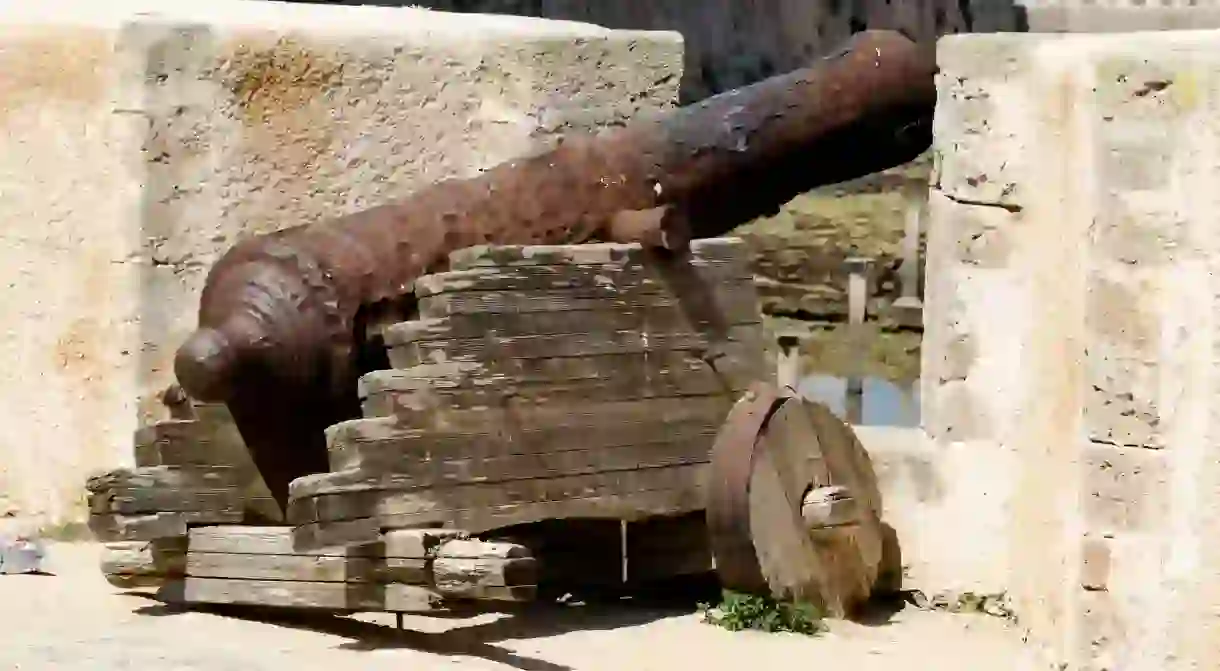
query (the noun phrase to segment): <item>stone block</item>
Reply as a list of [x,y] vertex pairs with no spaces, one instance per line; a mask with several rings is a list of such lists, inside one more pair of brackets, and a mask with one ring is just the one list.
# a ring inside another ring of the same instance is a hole
[[1084,499],[1082,503],[1086,529],[1097,532],[1128,531],[1153,529],[1166,522],[1168,477],[1165,452],[1144,449],[1092,444],[1084,449]]
[[583,132],[669,107],[676,101],[682,56],[682,38],[674,33],[615,31],[587,24],[498,16],[453,15],[409,8],[347,7],[225,0],[185,5],[139,0],[96,3],[50,0],[38,3],[7,3],[0,11],[0,65],[9,72],[0,109],[0,174],[7,234],[0,281],[8,289],[0,301],[0,354],[11,363],[0,403],[6,420],[0,433],[0,489],[24,513],[59,522],[83,515],[78,485],[90,471],[131,463],[130,438],[138,424],[159,418],[154,396],[170,382],[173,351],[194,326],[200,288],[212,261],[243,236],[345,214],[399,197],[436,180],[467,175],[531,151],[567,132]]

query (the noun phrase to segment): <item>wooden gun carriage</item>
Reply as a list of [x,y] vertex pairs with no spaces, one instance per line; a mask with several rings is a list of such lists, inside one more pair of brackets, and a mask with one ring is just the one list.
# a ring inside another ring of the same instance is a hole
[[98,539],[115,544],[102,569],[115,584],[152,583],[166,599],[195,603],[228,603],[398,612],[530,599],[579,584],[636,582],[713,571],[728,589],[809,600],[831,615],[843,615],[869,595],[884,573],[880,501],[869,461],[849,428],[822,407],[775,388],[744,244],[721,236],[816,186],[854,178],[911,160],[928,147],[935,94],[933,51],[896,33],[866,31],[812,66],[589,137],[571,137],[549,150],[501,164],[471,178],[440,181],[396,202],[239,241],[213,265],[201,295],[198,327],[175,353],[179,389],[208,405],[176,399],[179,418],[149,426],[136,435],[136,464],[89,480],[91,526]]
[[659,261],[638,245],[482,246],[453,252],[449,270],[416,281],[417,318],[385,326],[369,336],[386,348],[389,368],[363,374],[359,387],[364,417],[333,425],[326,433],[330,471],[295,479],[285,512],[270,498],[223,406],[198,404],[136,433],[134,466],[89,479],[90,528],[108,547],[102,570],[116,587],[155,587],[164,600],[354,611],[424,612],[450,607],[527,601],[583,586],[613,586],[715,571],[727,588],[813,601],[831,615],[843,615],[863,601],[885,578],[879,496],[869,460],[849,428],[821,406],[775,388],[744,243],[729,237],[695,241],[686,263]]

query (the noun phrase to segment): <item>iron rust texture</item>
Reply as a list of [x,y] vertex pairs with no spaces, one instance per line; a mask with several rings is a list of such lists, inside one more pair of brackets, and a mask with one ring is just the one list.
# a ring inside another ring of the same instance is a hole
[[750,486],[759,439],[767,422],[778,408],[784,398],[775,387],[767,383],[760,382],[754,384],[731,410],[712,447],[706,506],[706,517],[710,544],[720,582],[728,588],[755,595],[770,595],[770,588],[759,562],[751,531]]
[[858,33],[841,51],[807,68],[704,100],[697,104],[590,136],[568,138],[550,151],[499,165],[471,179],[447,181],[422,189],[406,199],[333,220],[248,239],[235,245],[211,268],[201,300],[198,329],[177,352],[174,371],[185,390],[198,401],[227,403],[273,495],[284,505],[291,479],[327,470],[324,427],[360,415],[354,387],[362,368],[363,318],[410,295],[415,277],[444,270],[450,251],[478,244],[569,244],[589,241],[634,242],[681,251],[689,237],[717,237],[758,216],[772,213],[800,192],[885,169],[913,159],[930,145],[935,92],[933,51],[891,31]]

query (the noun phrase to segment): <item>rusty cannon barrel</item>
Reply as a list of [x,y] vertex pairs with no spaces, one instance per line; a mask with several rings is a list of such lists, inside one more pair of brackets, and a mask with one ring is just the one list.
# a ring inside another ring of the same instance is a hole
[[891,31],[869,31],[855,35],[842,49],[808,67],[650,118],[588,136],[570,137],[545,152],[503,163],[473,178],[440,182],[398,201],[344,217],[247,239],[235,245],[211,268],[201,299],[197,331],[177,350],[175,375],[190,397],[227,404],[272,494],[283,504],[292,478],[327,470],[324,428],[359,415],[356,381],[378,358],[364,347],[368,320],[409,298],[416,277],[445,269],[449,252],[476,244],[568,244],[589,241],[633,242],[680,251],[691,237],[717,237],[756,217],[772,213],[797,194],[818,186],[847,180],[908,162],[929,147],[935,95],[933,50]]

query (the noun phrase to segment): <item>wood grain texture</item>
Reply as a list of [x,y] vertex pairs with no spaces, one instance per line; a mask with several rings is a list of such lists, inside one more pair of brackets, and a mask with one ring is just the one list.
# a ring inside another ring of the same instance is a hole
[[159,587],[169,579],[180,578],[185,575],[187,546],[185,536],[151,541],[132,541],[108,543],[104,545],[100,563],[100,568],[107,582],[114,586],[124,589]]
[[[530,454],[566,444],[563,439],[571,437],[593,441],[591,445],[626,444],[613,436],[615,431],[659,431],[653,437],[680,436],[687,428],[704,424],[720,426],[733,401],[716,395],[696,398],[669,398],[612,402],[592,405],[560,404],[468,409],[447,413],[448,425],[443,429],[422,429],[392,417],[359,419],[334,425],[328,429],[327,438],[333,464],[353,454],[373,454],[387,450],[438,451],[449,454],[454,449],[470,450],[469,454]],[[665,428],[676,427],[671,433]]]
[[[466,315],[450,317],[424,318],[387,325],[381,332],[392,352],[405,343],[445,339],[483,338],[490,333],[498,337],[512,337],[538,335],[587,334],[606,336],[622,331],[673,334],[697,334],[705,331],[704,322],[681,311],[674,310],[654,311],[625,311],[601,309],[506,314],[497,314],[494,318]],[[740,316],[740,321],[728,323],[729,326],[761,326],[761,313]]]
[[148,584],[162,584],[162,598],[184,602],[289,607],[334,611],[389,610],[424,611],[443,606],[446,600],[518,601],[532,598],[537,580],[537,563],[527,547],[507,540],[478,541],[457,530],[407,529],[390,532],[376,542],[344,549],[330,548],[299,553],[292,547],[292,527],[215,526],[191,529],[189,547],[179,542],[177,571],[161,570],[153,583],[147,547],[125,544],[109,565],[110,573],[149,578]]
[[384,550],[376,543],[361,546],[335,547],[318,547],[307,553],[298,553],[292,545],[292,526],[265,526],[219,525],[192,528],[189,532],[189,546],[192,552],[215,553],[282,555],[304,554],[321,557],[366,557],[380,555]]
[[[333,493],[295,499],[299,524],[293,532],[299,548],[340,542],[357,543],[370,541],[382,529],[444,524],[476,533],[542,520],[573,518],[608,519],[640,519],[656,515],[679,514],[703,509],[704,464],[698,464],[561,478],[484,485],[474,484],[409,492],[393,491],[394,482],[376,481],[377,475],[350,485],[315,486],[315,491]],[[355,488],[339,494],[335,487]]]
[[284,607],[341,612],[385,610],[386,597],[385,586],[372,583],[316,582],[301,582],[277,580],[255,580],[187,577],[184,581],[182,601],[186,603],[224,604],[272,607]]
[[383,440],[341,441],[333,443],[329,453],[333,471],[357,470],[409,475],[418,479],[421,485],[470,480],[494,481],[623,469],[638,461],[638,466],[662,465],[655,460],[690,454],[692,449],[706,453],[718,427],[714,421],[697,421],[670,423],[652,422],[607,428],[606,432],[580,434],[564,429],[516,432],[507,427],[494,433],[443,435],[443,440],[435,435],[392,437]]
[[[638,266],[650,263],[651,252],[641,246],[610,243],[587,243],[574,245],[480,245],[463,248],[449,253],[449,267],[454,270],[495,267],[499,268],[544,265],[549,266],[596,265],[618,268]],[[693,240],[690,244],[691,263],[725,262],[746,265],[749,261],[749,249],[742,239],[728,236]]]
[[230,466],[212,466],[158,466],[115,469],[89,478],[86,484],[86,490],[92,493],[102,493],[118,488],[143,489],[159,488],[164,489],[181,489],[186,488],[206,490],[236,487],[235,472]]
[[144,541],[185,535],[188,524],[210,524],[238,522],[242,520],[244,505],[235,477],[234,469],[224,466],[167,466],[163,465],[117,469],[89,478],[86,485],[90,514],[88,525],[95,538],[101,542]]
[[[480,361],[490,355],[500,360],[640,355],[658,352],[690,351],[705,352],[713,344],[707,334],[683,331],[647,331],[640,329],[627,329],[610,332],[591,332],[552,334],[501,335],[493,328],[484,330],[475,337],[448,339],[440,338],[403,342],[394,346],[390,351],[392,365],[396,368],[408,368],[423,364],[450,361]],[[730,352],[740,356],[761,352],[764,345],[762,329],[757,324],[731,326],[727,334]]]
[[508,405],[525,406],[554,403],[595,404],[635,400],[718,395],[736,396],[761,374],[758,363],[744,357],[722,357],[713,367],[695,353],[678,351],[632,355],[519,360],[472,363],[457,362],[370,373],[360,378],[364,417],[396,416],[413,425],[433,429],[447,419],[437,413]]
[[[678,298],[668,293],[640,293],[608,287],[568,290],[461,292],[437,294],[419,299],[418,308],[420,317],[426,319],[464,315],[473,315],[493,319],[498,315],[546,312],[617,311],[647,315],[670,312],[686,316],[684,303]],[[722,319],[729,324],[751,323],[758,320],[758,295],[752,284],[737,283],[715,288],[714,297]]]
[[98,542],[144,541],[183,536],[187,535],[188,525],[197,524],[228,524],[240,522],[243,516],[239,509],[225,512],[212,511],[196,512],[167,512],[138,515],[108,514],[90,514],[88,521],[88,527]]
[[[551,264],[508,266],[482,266],[422,276],[415,281],[416,296],[424,297],[447,293],[502,291],[544,291],[577,290],[602,287],[609,290],[632,291],[639,293],[664,293],[670,290],[665,278],[655,267],[636,263],[612,263],[597,264]],[[748,265],[737,259],[712,261],[696,259],[691,265],[698,276],[706,281],[724,284],[741,282],[752,283],[753,277]]]
[[381,582],[382,561],[374,558],[336,556],[284,555],[205,553],[193,551],[187,554],[186,575],[190,577],[259,580],[273,580],[307,582],[335,582],[362,583]]
[[231,468],[248,519],[265,523],[283,521],[283,512],[273,498],[254,464],[247,448],[228,410],[221,404],[194,403],[191,410],[195,419],[184,420],[178,419],[161,421],[142,427],[136,432],[134,444],[135,462],[140,467],[162,466],[173,467],[222,466]]

